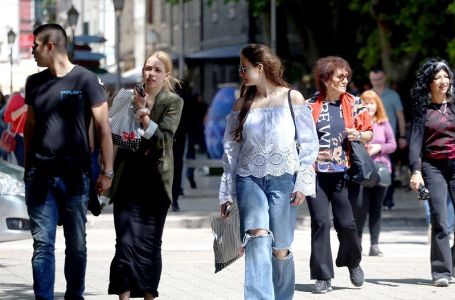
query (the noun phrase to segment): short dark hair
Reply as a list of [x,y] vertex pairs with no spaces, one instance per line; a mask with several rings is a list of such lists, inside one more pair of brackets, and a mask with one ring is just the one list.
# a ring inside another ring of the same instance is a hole
[[319,92],[324,93],[326,92],[326,88],[324,82],[328,81],[333,75],[337,69],[345,69],[348,73],[348,80],[350,80],[352,75],[352,71],[350,66],[348,62],[344,59],[340,57],[334,56],[327,56],[317,60],[313,69],[314,76],[316,85]]
[[370,72],[377,73],[381,72],[385,73],[383,68],[378,66],[374,66],[376,67],[371,68]]
[[66,32],[63,27],[58,24],[53,23],[44,24],[39,26],[34,29],[33,34],[36,38],[39,34],[43,43],[52,42],[60,52],[66,52],[67,48],[68,40]]

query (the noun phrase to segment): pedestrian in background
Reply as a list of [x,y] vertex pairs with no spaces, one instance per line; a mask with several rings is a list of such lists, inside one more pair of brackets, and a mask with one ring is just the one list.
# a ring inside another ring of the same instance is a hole
[[145,132],[142,137],[139,149],[135,152],[118,147],[116,154],[114,168],[116,174],[111,191],[111,196],[114,206],[114,221],[116,233],[115,255],[111,263],[110,272],[109,294],[118,294],[120,299],[128,299],[132,297],[144,297],[144,299],[153,299],[158,296],[158,288],[162,268],[161,247],[163,230],[168,210],[172,200],[173,158],[173,140],[182,113],[183,101],[178,95],[173,92],[173,84],[178,81],[172,77],[172,61],[167,53],[158,50],[146,58],[142,71],[143,76],[145,97],[135,93],[133,103],[136,113]]
[[433,284],[439,287],[447,287],[455,271],[455,246],[450,248],[448,229],[447,194],[449,190],[453,202],[455,195],[455,106],[453,102],[453,73],[446,61],[434,58],[423,63],[418,72],[411,93],[413,103],[410,152],[409,153],[411,173],[410,187],[417,192],[422,186],[426,186],[430,196],[429,201],[431,218],[431,251],[430,255]]
[[[383,69],[379,68],[375,68],[370,71],[369,76],[372,88],[381,99],[387,114],[388,120],[393,130],[395,138],[398,138],[398,149],[401,150],[405,149],[407,145],[406,132],[406,124],[401,99],[398,93],[386,85],[387,77]],[[395,178],[395,165],[400,172],[402,171],[398,163],[400,160],[402,164],[407,158],[405,157],[400,158],[400,153],[396,153],[392,155],[392,183],[387,190],[383,202],[384,208],[391,210],[394,205],[394,194],[395,188],[394,184]]]
[[[196,159],[196,149],[200,153],[206,153],[207,150],[204,133],[205,125],[205,119],[208,109],[208,104],[204,102],[202,96],[198,93],[194,93],[189,97],[188,110],[188,120],[187,135],[188,139],[186,157],[188,159]],[[194,167],[188,167],[186,172],[186,176],[190,184],[191,189],[198,187],[194,178]]]
[[[289,86],[283,79],[283,67],[279,58],[266,46],[258,44],[250,44],[241,49],[239,73],[243,80],[240,97],[235,103],[232,111],[228,116],[224,139],[223,173],[219,192],[222,216],[228,216],[228,206],[236,199],[239,209],[241,234],[244,240],[245,260],[245,272],[244,295],[245,299],[267,300],[272,299],[289,300],[293,298],[295,282],[294,260],[290,247],[293,241],[297,207],[303,203],[305,195],[315,196],[315,180],[313,164],[317,154],[317,137],[311,115],[300,92],[289,90]],[[291,108],[295,114],[295,125],[291,113]],[[293,104],[290,108],[289,101]],[[296,146],[300,148],[298,152]]]
[[[389,154],[394,152],[397,146],[394,134],[387,117],[387,115],[381,100],[377,94],[372,89],[362,93],[360,97],[363,101],[371,117],[373,128],[373,138],[366,145],[368,153],[373,159],[375,163],[385,164],[389,173],[393,172],[392,171]],[[382,256],[383,254],[379,247],[379,236],[381,228],[382,216],[382,206],[387,187],[379,184],[374,187],[369,188],[363,187],[362,197],[359,197],[357,203],[353,203],[354,215],[356,221],[357,229],[361,242],[362,240],[362,234],[367,215],[369,216],[370,247],[369,256]]]
[[43,24],[33,30],[34,39],[32,53],[39,67],[48,68],[28,77],[25,88],[25,102],[28,106],[25,134],[25,185],[26,201],[30,220],[34,251],[32,259],[33,277],[34,283],[33,287],[36,299],[54,299],[55,265],[55,242],[57,225],[63,225],[65,241],[65,277],[67,281],[65,299],[83,299],[87,259],[86,236],[86,217],[89,195],[91,158],[87,133],[91,118],[93,118],[101,147],[103,170],[97,181],[97,190],[98,194],[110,188],[112,177],[112,142],[108,116],[107,100],[103,86],[95,74],[82,67],[74,65],[69,61],[67,53],[67,38],[65,30],[59,24]]
[[315,166],[317,181],[317,190],[316,197],[308,197],[308,206],[311,218],[311,247],[310,270],[311,279],[317,280],[312,293],[325,293],[332,290],[331,280],[334,276],[333,265],[330,242],[330,231],[331,223],[329,215],[329,205],[332,205],[333,222],[340,242],[336,262],[337,267],[348,267],[352,284],[357,287],[363,286],[364,274],[360,266],[361,256],[361,247],[352,210],[351,201],[357,202],[361,186],[348,180],[348,172],[350,165],[348,152],[351,141],[360,141],[366,144],[372,137],[372,128],[369,115],[361,99],[346,92],[351,73],[351,69],[347,61],[340,57],[328,56],[318,60],[314,68],[314,76],[319,94],[308,101],[316,125],[316,129],[319,137],[319,151]]
[[27,116],[27,112],[28,108],[25,102],[23,91],[12,94],[9,99],[4,112],[4,121],[11,124],[11,132],[15,133],[15,139],[16,143],[14,151],[15,157],[18,165],[24,167],[24,136],[23,138],[25,122]]

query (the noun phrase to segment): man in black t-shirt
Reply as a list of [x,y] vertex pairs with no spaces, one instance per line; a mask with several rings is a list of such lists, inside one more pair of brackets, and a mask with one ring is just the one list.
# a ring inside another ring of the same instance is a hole
[[28,114],[25,127],[25,176],[26,200],[31,223],[31,229],[34,242],[34,251],[32,262],[35,295],[37,299],[54,299],[55,261],[54,249],[57,224],[63,225],[66,246],[65,257],[65,277],[67,281],[66,299],[83,299],[87,258],[85,226],[90,182],[90,148],[88,136],[89,125],[92,119],[98,132],[103,167],[103,171],[96,183],[96,190],[98,194],[110,188],[113,175],[112,161],[113,157],[111,132],[108,120],[108,108],[104,88],[95,74],[70,62],[67,55],[67,37],[63,28],[56,24],[44,24],[34,30],[34,41],[32,52],[38,66],[48,68],[30,76],[26,81],[25,101],[28,106]]

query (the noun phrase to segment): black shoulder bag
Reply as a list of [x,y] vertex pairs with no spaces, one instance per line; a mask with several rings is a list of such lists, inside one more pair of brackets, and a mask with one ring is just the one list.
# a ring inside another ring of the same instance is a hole
[[350,179],[356,183],[368,188],[376,186],[379,183],[380,179],[377,169],[373,160],[367,151],[363,143],[359,141],[352,141],[350,144],[350,158],[351,166],[348,172]]
[[300,151],[300,144],[298,143],[297,132],[297,127],[296,125],[294,112],[291,101],[290,92],[291,94],[291,89],[289,89],[288,94],[288,101],[290,110],[294,125],[295,133],[294,139],[296,147],[297,152],[299,155]]

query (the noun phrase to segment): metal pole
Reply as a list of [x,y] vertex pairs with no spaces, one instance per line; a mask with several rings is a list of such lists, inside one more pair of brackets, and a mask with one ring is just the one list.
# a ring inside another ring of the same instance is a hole
[[276,53],[277,48],[276,45],[276,0],[271,0],[271,21],[270,19],[271,25],[271,49],[273,53]]
[[10,49],[10,95],[12,95],[13,91],[13,47],[11,44]]
[[116,14],[116,56],[117,76],[117,80],[116,85],[117,91],[119,91],[121,87],[121,78],[120,59],[120,14],[118,11]]
[[180,41],[179,58],[178,65],[179,77],[182,81],[184,74],[184,7],[183,0],[179,0],[180,10],[179,18],[180,34]]

